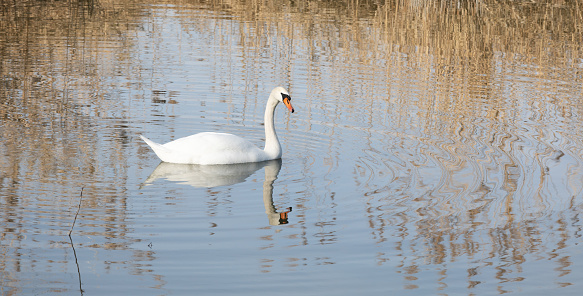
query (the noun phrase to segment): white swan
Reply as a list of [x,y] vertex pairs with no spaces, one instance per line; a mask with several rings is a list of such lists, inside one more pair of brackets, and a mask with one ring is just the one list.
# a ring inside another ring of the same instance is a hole
[[177,139],[165,144],[159,144],[152,141],[141,135],[140,136],[153,150],[162,161],[172,163],[209,165],[218,164],[230,164],[256,162],[277,159],[281,158],[282,150],[274,128],[274,119],[275,107],[282,101],[293,114],[294,110],[291,104],[291,98],[286,90],[282,87],[277,87],[272,90],[267,102],[264,116],[265,136],[265,148],[261,150],[250,142],[240,137],[231,134],[210,132],[205,132]]

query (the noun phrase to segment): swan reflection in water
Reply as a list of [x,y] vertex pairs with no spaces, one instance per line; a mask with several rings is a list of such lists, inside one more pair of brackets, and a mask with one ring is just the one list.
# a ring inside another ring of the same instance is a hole
[[232,185],[243,182],[250,176],[259,169],[264,168],[265,172],[265,180],[263,184],[263,200],[270,225],[275,225],[288,224],[288,213],[293,210],[290,206],[283,211],[278,213],[273,202],[273,183],[277,178],[283,161],[280,159],[261,162],[224,165],[210,165],[178,164],[161,162],[158,166],[144,182],[145,186],[149,185],[158,179],[165,179],[169,181],[190,185],[194,187],[201,187],[206,188]]

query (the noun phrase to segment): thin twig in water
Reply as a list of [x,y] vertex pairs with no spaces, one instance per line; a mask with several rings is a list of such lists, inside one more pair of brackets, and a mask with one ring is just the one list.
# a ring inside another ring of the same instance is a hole
[[72,237],[69,235],[70,240],[75,260],[75,261],[77,268],[78,273],[79,285],[80,294],[83,295],[84,290],[82,288],[82,283],[81,279],[80,268],[78,263],[78,259],[77,258],[76,253],[73,242]]
[[78,209],[74,218],[74,220],[68,235],[70,239],[71,245],[73,252],[78,273],[79,283],[79,287],[81,295],[83,295],[83,292],[81,278],[80,269],[77,258],[76,253],[71,235],[74,226],[79,212],[81,207],[82,197],[84,187],[82,187],[79,200]]
[[82,196],[84,187],[82,187],[80,195],[78,209],[74,218],[74,220],[71,228],[68,234],[69,238],[70,237],[73,230],[73,228],[75,224],[77,217],[81,207]]

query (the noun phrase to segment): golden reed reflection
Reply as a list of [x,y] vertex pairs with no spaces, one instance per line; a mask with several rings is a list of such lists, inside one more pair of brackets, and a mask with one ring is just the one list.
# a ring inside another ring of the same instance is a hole
[[[108,268],[127,261],[128,256],[140,263],[130,264],[136,273],[150,270],[149,262],[155,259],[155,252],[133,249],[128,246],[139,241],[127,235],[133,231],[127,223],[127,165],[128,157],[127,146],[130,141],[128,135],[127,108],[120,107],[121,103],[109,99],[108,87],[101,78],[115,76],[115,64],[129,57],[124,50],[133,47],[129,38],[109,38],[113,35],[121,36],[136,25],[139,15],[129,15],[130,9],[123,9],[123,3],[112,9],[104,7],[113,5],[115,1],[1,1],[0,6],[0,119],[0,185],[1,223],[2,249],[0,267],[3,271],[2,295],[20,294],[23,287],[17,283],[24,277],[18,273],[33,269],[39,261],[43,267],[61,270],[66,261],[43,257],[46,253],[35,251],[53,248],[70,249],[69,243],[64,240],[64,232],[71,224],[73,201],[84,186],[82,219],[76,223],[74,235],[93,238],[94,243],[76,241],[76,247],[83,246],[100,250],[126,250],[131,253],[122,259],[113,257],[103,264]],[[62,289],[62,280],[47,281],[47,288]],[[101,52],[101,45],[105,39],[111,41],[112,52]],[[42,247],[33,246],[38,242],[37,236],[42,236]],[[133,75],[131,69],[121,69],[127,75]]]

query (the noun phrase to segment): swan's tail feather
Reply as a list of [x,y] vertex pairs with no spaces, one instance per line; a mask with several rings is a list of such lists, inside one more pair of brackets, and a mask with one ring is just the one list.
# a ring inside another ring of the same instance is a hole
[[162,145],[152,141],[142,135],[139,135],[144,142],[146,142],[160,159],[165,162],[165,156],[172,152],[171,151],[171,150],[167,148]]

